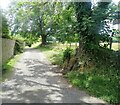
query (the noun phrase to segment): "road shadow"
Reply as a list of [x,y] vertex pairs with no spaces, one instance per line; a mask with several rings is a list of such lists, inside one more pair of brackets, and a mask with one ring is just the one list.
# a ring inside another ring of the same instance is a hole
[[57,73],[53,71],[55,71],[57,67],[52,65],[44,60],[41,59],[41,54],[39,55],[37,52],[32,49],[31,52],[28,51],[31,51],[29,50],[25,50],[29,52],[33,57],[32,53],[33,54],[38,54],[39,57],[37,58],[35,57],[31,58],[30,56],[24,57],[19,61],[17,66],[14,68],[15,70],[14,74],[9,80],[2,83],[2,102],[5,103],[82,103],[86,104],[88,102],[89,104],[89,100],[92,100],[85,92],[77,90],[76,88],[71,87],[71,86],[63,77],[61,73]]

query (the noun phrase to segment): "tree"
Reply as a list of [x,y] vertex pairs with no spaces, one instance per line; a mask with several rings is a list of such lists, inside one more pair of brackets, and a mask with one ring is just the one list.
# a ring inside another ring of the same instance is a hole
[[66,41],[69,43],[78,41],[78,35],[75,29],[77,21],[75,17],[75,10],[72,4],[71,3],[53,2],[46,2],[42,3],[36,2],[17,2],[19,3],[15,3],[10,10],[10,21],[12,33],[16,34],[20,34],[28,39],[30,39],[34,37],[38,37],[38,39],[40,35],[42,40],[42,45],[46,44],[46,40],[48,36],[52,36],[56,37],[59,41],[64,43]]
[[[91,0],[90,2],[76,2],[74,3],[74,7],[76,12],[77,24],[76,30],[79,36],[79,47],[76,51],[76,55],[72,58],[70,59],[69,63],[65,64],[65,73],[70,70],[75,69],[76,65],[82,67],[86,67],[90,66],[91,63],[95,65],[99,64],[101,63],[102,65],[103,61],[108,62],[110,61],[107,59],[110,59],[110,54],[108,54],[108,50],[107,49],[100,46],[100,42],[109,41],[109,36],[111,31],[109,26],[108,23],[111,12],[111,8],[110,10],[109,7],[110,2],[98,2],[96,6],[92,6]],[[83,64],[79,64],[80,63],[78,62],[83,62]]]
[[85,51],[86,53],[86,51],[91,49],[93,45],[94,46],[99,46],[99,43],[101,39],[102,41],[102,37],[110,35],[109,34],[109,28],[107,24],[106,23],[106,19],[107,21],[110,12],[108,10],[108,4],[109,6],[110,2],[98,2],[98,5],[96,7],[92,8],[92,3],[90,2],[76,2],[75,5],[76,11],[76,15],[78,23],[78,30],[79,30],[78,32],[80,36],[79,43],[79,47],[81,51]]
[[33,37],[38,37],[38,39],[41,35],[42,41],[42,45],[46,44],[46,39],[52,29],[52,23],[53,19],[52,21],[54,15],[53,15],[55,11],[54,12],[53,4],[49,2],[40,2],[42,3],[38,2],[18,2],[12,9],[11,7],[12,13],[10,14],[13,18],[13,20],[11,26],[12,24],[11,28],[12,26],[12,32],[16,34],[17,33],[18,35],[18,33],[25,37],[30,38],[30,36]]
[[72,3],[57,3],[56,7],[58,11],[56,13],[54,21],[56,28],[56,33],[55,35],[57,36],[55,36],[59,41],[63,43],[67,42],[70,43],[74,42],[78,42],[78,35],[76,31],[76,27],[77,21],[75,15],[75,11],[74,7]]
[[[3,13],[1,13],[1,18],[2,16],[1,20],[2,18],[2,29],[1,27],[2,31],[1,29],[2,33],[2,38],[9,38],[9,28],[6,17],[5,17]],[[0,11],[4,12],[1,10],[0,10]]]
[[79,48],[83,50],[84,48],[84,46],[86,46],[88,41],[91,39],[87,38],[90,36],[88,32],[88,27],[90,22],[88,21],[90,21],[91,9],[91,4],[92,6],[91,2],[75,2],[76,16],[78,24],[78,28],[77,26],[78,30],[79,38]]

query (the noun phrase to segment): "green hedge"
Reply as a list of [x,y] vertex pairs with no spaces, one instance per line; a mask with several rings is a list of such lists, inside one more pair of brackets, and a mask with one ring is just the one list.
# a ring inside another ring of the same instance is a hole
[[22,53],[24,48],[24,41],[19,40],[17,39],[15,43],[14,52],[15,55],[19,53]]

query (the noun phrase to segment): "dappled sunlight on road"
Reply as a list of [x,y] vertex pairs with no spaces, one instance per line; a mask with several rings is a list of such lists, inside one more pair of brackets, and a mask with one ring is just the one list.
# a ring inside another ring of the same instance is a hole
[[61,73],[57,73],[54,71],[58,69],[57,67],[50,64],[50,62],[48,62],[44,56],[39,50],[32,49],[28,49],[23,53],[22,57],[17,64],[15,68],[15,70],[12,77],[9,80],[2,83],[2,99],[3,103],[104,103],[103,101],[93,97],[91,97],[84,92],[72,87],[73,86],[69,85],[67,81],[62,77]]

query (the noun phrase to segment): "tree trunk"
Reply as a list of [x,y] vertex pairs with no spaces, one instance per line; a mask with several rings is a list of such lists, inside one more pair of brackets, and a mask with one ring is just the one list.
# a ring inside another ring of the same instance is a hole
[[47,40],[47,35],[41,35],[42,41],[41,45],[46,45],[47,44],[46,40],[47,42],[46,38]]
[[114,34],[114,32],[112,32],[112,34],[110,38],[110,50],[112,47],[112,38]]
[[70,49],[71,47],[71,43],[69,43]]
[[112,49],[112,38],[110,38],[110,49]]
[[77,52],[82,54],[82,51],[83,53],[85,49],[84,48],[88,39],[87,38],[88,34],[87,31],[88,26],[86,29],[86,30],[80,30],[84,27],[82,26],[84,22],[83,19],[84,16],[90,16],[91,14],[91,2],[77,2],[75,3],[76,11],[76,15],[78,24],[79,23],[78,27],[79,41],[79,52]]
[[75,42],[75,46],[77,49],[77,42]]

